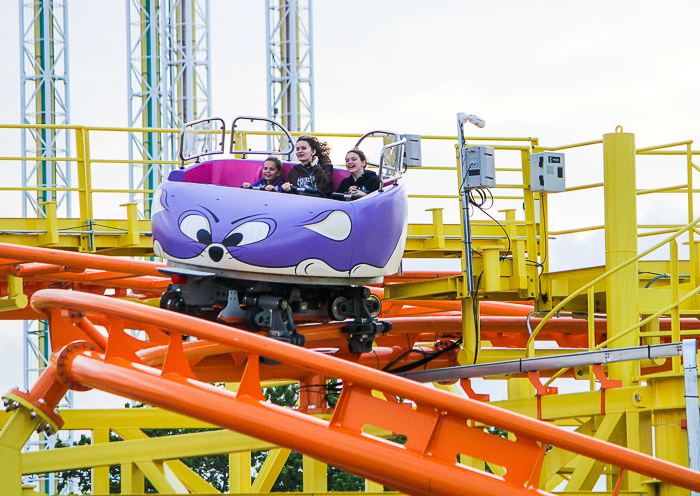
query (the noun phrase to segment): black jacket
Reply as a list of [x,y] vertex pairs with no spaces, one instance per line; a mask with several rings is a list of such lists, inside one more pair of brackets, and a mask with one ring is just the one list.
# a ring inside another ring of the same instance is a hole
[[351,174],[351,176],[342,180],[338,188],[337,192],[346,194],[351,186],[357,186],[357,189],[366,193],[370,193],[378,190],[380,186],[380,181],[378,176],[372,171],[366,170],[356,181]]

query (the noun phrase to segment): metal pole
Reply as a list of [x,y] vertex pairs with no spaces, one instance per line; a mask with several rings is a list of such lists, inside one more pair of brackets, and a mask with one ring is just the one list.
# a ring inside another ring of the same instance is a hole
[[[683,363],[685,382],[685,394],[687,426],[688,446],[689,468],[696,471],[700,471],[700,402],[698,396],[697,363],[697,344],[695,339],[682,339],[683,355]],[[699,493],[692,491],[690,496],[698,496]]]
[[465,252],[464,259],[464,266],[463,270],[467,285],[468,293],[473,294],[475,290],[474,286],[471,229],[468,205],[469,205],[468,198],[467,181],[468,179],[466,167],[466,157],[464,157],[464,146],[463,123],[458,121],[458,143],[461,179],[460,193],[462,206],[462,216],[464,235]]

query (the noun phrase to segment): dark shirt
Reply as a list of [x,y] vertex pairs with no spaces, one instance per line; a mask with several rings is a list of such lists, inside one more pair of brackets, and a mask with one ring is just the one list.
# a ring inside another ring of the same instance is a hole
[[300,164],[296,164],[289,170],[287,180],[294,187],[316,189],[327,195],[333,192],[333,178],[332,174],[333,168],[331,162],[324,162],[315,166],[305,167]]
[[366,170],[356,181],[352,175],[342,180],[338,188],[337,192],[346,194],[351,186],[357,186],[357,189],[366,193],[370,193],[378,190],[380,186],[380,181],[375,172]]

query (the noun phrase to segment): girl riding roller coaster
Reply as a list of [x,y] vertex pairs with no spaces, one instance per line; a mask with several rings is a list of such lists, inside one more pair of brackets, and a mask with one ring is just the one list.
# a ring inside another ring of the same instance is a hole
[[281,187],[282,191],[290,192],[293,187],[309,189],[315,189],[326,195],[330,195],[334,189],[332,173],[333,169],[332,164],[328,155],[331,149],[328,143],[321,141],[314,137],[307,135],[303,135],[298,138],[296,145],[296,154],[300,163],[289,169],[287,181]]

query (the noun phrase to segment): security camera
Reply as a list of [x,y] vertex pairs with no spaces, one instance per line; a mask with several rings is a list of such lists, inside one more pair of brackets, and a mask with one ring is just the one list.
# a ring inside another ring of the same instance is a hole
[[463,112],[457,113],[458,122],[460,126],[466,122],[469,122],[482,129],[485,125],[485,120],[475,115],[471,114],[467,114]]

